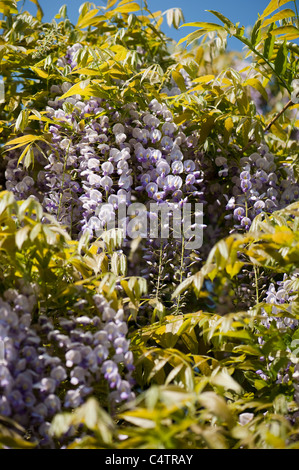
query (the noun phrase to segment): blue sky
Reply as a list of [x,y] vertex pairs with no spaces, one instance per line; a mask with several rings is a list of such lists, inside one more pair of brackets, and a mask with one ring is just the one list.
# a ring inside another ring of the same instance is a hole
[[[234,22],[240,22],[240,25],[247,26],[253,25],[258,17],[258,13],[262,13],[270,0],[251,0],[249,1],[235,0],[148,0],[149,9],[154,12],[160,10],[163,12],[172,7],[178,7],[182,9],[185,17],[185,22],[204,21],[219,22],[216,17],[210,13],[205,11],[206,9],[219,11]],[[44,12],[44,21],[51,21],[62,5],[66,4],[69,18],[72,22],[76,23],[78,16],[78,10],[80,6],[85,1],[81,0],[40,0],[40,4]],[[188,27],[181,28],[178,30],[168,28],[165,18],[161,29],[169,36],[174,38],[177,41],[194,30],[194,28]],[[34,14],[36,10],[35,5],[29,0],[24,0],[24,8]],[[237,40],[232,39],[229,43],[229,48],[240,50],[242,47]],[[106,0],[94,0],[95,5],[106,5]],[[22,0],[18,3],[22,5]]]

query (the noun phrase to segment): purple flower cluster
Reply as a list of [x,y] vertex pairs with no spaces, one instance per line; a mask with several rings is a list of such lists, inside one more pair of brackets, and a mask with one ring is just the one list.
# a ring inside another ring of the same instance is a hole
[[[1,391],[0,402],[0,415],[11,418],[30,431],[34,436],[39,435],[40,445],[49,444],[47,433],[53,415],[61,410],[61,399],[57,396],[56,391],[66,374],[59,358],[54,355],[49,355],[36,328],[32,324],[32,311],[36,303],[35,295],[26,288],[27,292],[20,293],[14,289],[8,289],[0,300],[0,337],[3,355],[0,366],[0,387]],[[60,377],[55,373],[61,369]]]
[[[281,334],[286,334],[290,329],[294,331],[298,329],[299,323],[292,315],[293,301],[295,300],[296,296],[294,288],[294,282],[298,282],[298,274],[296,273],[288,277],[285,273],[282,281],[277,281],[277,286],[273,283],[271,283],[266,293],[264,302],[271,306],[271,314],[267,313],[263,307],[262,312],[262,317],[261,324],[269,329],[272,322],[275,322],[275,326]],[[284,384],[285,383],[293,383],[295,390],[294,400],[299,404],[299,390],[298,381],[299,377],[297,364],[292,362],[292,351],[288,346],[286,350],[290,357],[290,361],[287,366],[280,369],[277,374],[276,383]],[[268,375],[265,371],[259,370],[255,372],[265,380],[270,380]],[[268,357],[268,368],[270,368],[276,358],[270,355]],[[261,345],[265,344],[265,340],[260,337],[259,340],[259,344]],[[282,308],[285,313],[282,316]]]
[[[234,213],[226,216],[229,220],[232,216],[235,222],[234,229],[242,228],[248,230],[250,227],[253,219],[260,213],[270,213],[286,206],[299,198],[299,186],[296,182],[291,168],[284,165],[278,165],[273,154],[268,150],[270,149],[264,144],[257,149],[259,150],[248,157],[242,157],[240,161],[240,172],[232,177],[232,181],[234,185],[232,189],[232,194],[227,203],[226,209]],[[221,161],[221,164],[224,168],[225,163]]]
[[132,373],[134,369],[132,353],[129,349],[129,342],[126,338],[127,326],[123,311],[112,309],[106,299],[98,294],[93,297],[97,314],[93,319],[83,313],[88,302],[82,298],[77,306],[82,309],[82,316],[70,315],[58,318],[55,322],[44,315],[40,315],[36,324],[32,323],[32,312],[36,305],[36,298],[31,287],[24,286],[21,293],[14,289],[7,289],[0,301],[0,338],[2,355],[0,366],[0,415],[11,418],[28,430],[34,438],[38,438],[41,447],[52,445],[48,432],[51,420],[55,414],[64,408],[75,408],[83,403],[101,380],[108,384],[109,394],[108,399],[112,406],[134,399]]
[[57,64],[58,67],[63,67],[63,68],[67,66],[72,70],[77,64],[78,56],[78,54],[83,47],[81,44],[77,43],[73,44],[75,45],[69,46],[68,47],[66,53],[67,54],[63,57],[58,59]]
[[274,283],[271,283],[267,290],[266,295],[264,301],[272,306],[271,312],[272,314],[270,317],[264,310],[263,315],[265,316],[265,320],[263,320],[263,324],[269,328],[271,321],[275,320],[277,328],[283,333],[287,328],[297,328],[299,324],[298,321],[293,318],[287,317],[274,317],[279,311],[279,306],[282,305],[284,306],[284,310],[291,314],[292,308],[292,302],[295,297],[292,285],[297,278],[298,280],[298,274],[294,274],[291,276],[284,275],[283,281],[277,281],[277,289]]

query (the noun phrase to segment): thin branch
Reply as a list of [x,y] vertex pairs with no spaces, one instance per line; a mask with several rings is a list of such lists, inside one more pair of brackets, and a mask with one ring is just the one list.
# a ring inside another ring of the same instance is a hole
[[292,100],[289,100],[279,113],[269,122],[264,131],[267,132],[276,121],[286,110],[287,109],[293,104]]

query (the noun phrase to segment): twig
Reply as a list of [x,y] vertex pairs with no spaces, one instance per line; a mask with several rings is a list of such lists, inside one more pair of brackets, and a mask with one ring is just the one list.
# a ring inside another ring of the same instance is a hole
[[275,116],[274,117],[268,124],[265,129],[264,132],[267,132],[275,122],[286,110],[289,107],[293,104],[292,100],[289,100],[288,102],[279,113]]

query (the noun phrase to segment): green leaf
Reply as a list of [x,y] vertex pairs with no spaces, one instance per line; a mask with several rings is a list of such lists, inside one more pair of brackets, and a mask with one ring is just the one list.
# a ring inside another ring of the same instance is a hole
[[264,42],[264,46],[263,55],[266,59],[271,60],[274,48],[275,41],[275,37],[271,34],[270,34],[273,29],[273,25],[272,24],[268,31],[267,37]]
[[2,191],[0,194],[0,215],[3,214],[3,213],[7,208],[15,203],[15,201],[13,193],[9,191]]
[[154,429],[156,426],[155,422],[151,419],[146,418],[137,416],[136,415],[133,411],[129,413],[122,414],[121,417],[128,422],[142,429]]
[[195,292],[196,295],[199,296],[204,280],[204,276],[202,272],[200,271],[196,273],[196,274],[192,276],[193,284],[193,288]]
[[155,299],[153,299],[153,303],[154,307],[153,316],[155,317],[156,315],[158,319],[161,320],[165,317],[166,313],[165,307],[159,300]]
[[283,76],[286,70],[287,66],[288,51],[286,47],[286,43],[284,42],[279,48],[277,54],[274,64],[275,72],[279,75]]
[[32,66],[31,68],[39,77],[47,79],[49,78],[49,74],[43,70],[37,67]]
[[5,432],[1,432],[1,428],[0,430],[0,444],[3,444],[6,448],[11,449],[33,449],[35,448],[37,444],[26,441],[20,437],[15,433],[11,435],[9,435]]
[[236,26],[227,18],[223,15],[217,11],[211,10],[205,10],[212,13],[213,14],[225,24],[229,27],[229,30],[230,34],[234,34],[236,31]]
[[29,197],[23,202],[19,208],[19,220],[23,220],[26,215],[27,211],[28,212],[30,217],[33,212],[36,216],[38,221],[39,220],[43,217],[43,210],[41,205],[34,199]]
[[125,60],[129,51],[124,47],[120,45],[113,45],[111,48],[112,51],[116,53],[114,57],[114,60],[117,61],[121,61]]
[[253,46],[255,46],[260,42],[261,36],[261,30],[260,28],[262,20],[260,19],[258,19],[254,25],[251,34],[251,42]]
[[1,449],[3,444],[7,449],[31,449],[36,448],[37,442],[30,442],[21,437],[25,435],[26,430],[15,421],[5,416],[1,416],[0,431],[0,447]]
[[279,124],[280,123],[276,122],[271,126],[270,131],[270,132],[276,136],[280,139],[285,142],[288,138],[287,134]]
[[187,391],[192,391],[194,388],[194,379],[193,372],[191,367],[187,367],[185,368],[184,377],[184,383]]
[[213,80],[216,77],[213,75],[205,75],[198,77],[193,80],[194,83],[205,84]]

